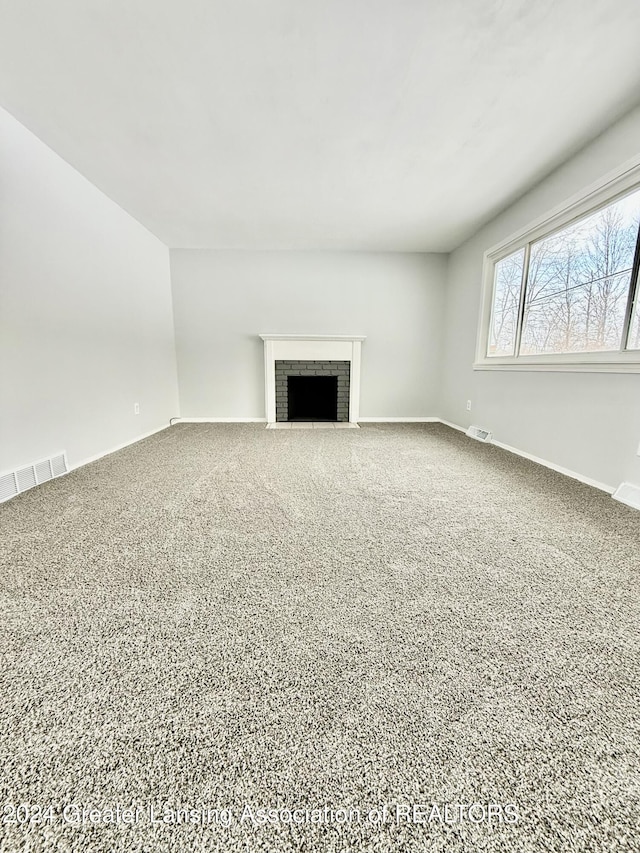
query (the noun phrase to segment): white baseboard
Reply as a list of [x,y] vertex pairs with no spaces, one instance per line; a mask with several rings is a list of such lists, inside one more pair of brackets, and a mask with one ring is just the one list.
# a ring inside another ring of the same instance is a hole
[[172,423],[265,423],[267,422],[266,418],[227,417],[219,417],[215,418],[173,418]]
[[458,425],[440,418],[436,419],[441,423],[453,429],[462,432],[466,434],[467,428]]
[[[202,417],[194,418],[178,417],[180,418],[172,418],[172,424],[179,423],[267,423],[267,418],[225,417],[212,417],[206,418]],[[368,422],[373,423],[417,423],[438,422],[441,420],[437,417],[358,417],[358,423]]]
[[[493,439],[490,443],[502,449],[543,466],[590,486],[598,489],[612,495],[615,490],[613,487],[541,458],[512,446]],[[466,429],[456,424],[440,419],[441,423],[452,428],[466,433]]]
[[491,443],[500,448],[520,456],[564,475],[612,495],[615,489],[608,485],[543,459],[493,439]]
[[436,417],[358,417],[358,423],[426,423],[439,422],[440,419]]
[[169,428],[168,424],[155,429],[140,435],[135,438],[120,444],[97,454],[69,467],[67,474],[68,473],[102,458],[136,443]]

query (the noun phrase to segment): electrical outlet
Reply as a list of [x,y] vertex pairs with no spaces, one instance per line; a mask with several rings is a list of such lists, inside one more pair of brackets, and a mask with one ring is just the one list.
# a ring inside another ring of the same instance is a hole
[[138,402],[134,403],[134,415],[139,415],[140,413],[140,406]]
[[471,410],[471,400],[467,400],[466,405],[467,412]]

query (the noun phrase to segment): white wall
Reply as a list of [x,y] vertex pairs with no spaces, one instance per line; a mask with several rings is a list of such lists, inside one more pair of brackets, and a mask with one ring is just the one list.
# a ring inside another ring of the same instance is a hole
[[[66,449],[71,466],[167,424],[178,408],[168,249],[140,225],[4,111],[0,112],[0,471],[10,469]],[[134,417],[135,401],[140,402],[141,414]]]
[[[467,241],[450,256],[448,270],[444,357],[442,379],[442,417],[464,427],[474,423],[490,429],[497,440],[614,488],[623,480],[640,482],[640,469],[636,455],[640,437],[640,375],[602,374],[498,372],[473,371],[479,307],[481,299],[483,252],[636,155],[640,150],[640,107],[615,125]],[[467,398],[472,400],[472,412],[468,413],[465,407]]]
[[425,417],[438,415],[442,316],[446,258],[440,255],[284,252],[227,252],[200,250],[171,250],[171,265],[181,406],[182,417],[265,418],[263,345],[258,333],[358,334],[368,336],[362,347],[361,417]]

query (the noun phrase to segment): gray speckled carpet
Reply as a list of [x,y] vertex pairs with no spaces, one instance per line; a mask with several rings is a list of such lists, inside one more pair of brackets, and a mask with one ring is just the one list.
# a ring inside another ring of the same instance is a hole
[[365,425],[359,430],[270,431],[259,425],[188,425],[183,423],[0,506],[1,544],[0,805],[6,803],[0,828],[1,851],[459,851],[640,851],[640,516],[606,495],[439,425]]

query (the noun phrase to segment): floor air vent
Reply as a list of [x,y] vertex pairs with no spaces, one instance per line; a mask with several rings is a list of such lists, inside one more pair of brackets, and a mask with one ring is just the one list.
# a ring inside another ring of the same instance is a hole
[[467,436],[475,439],[482,442],[491,442],[492,438],[492,433],[489,431],[476,426],[470,426],[466,433]]
[[51,457],[39,461],[11,472],[0,475],[0,503],[14,497],[18,494],[68,472],[66,453],[62,452]]

